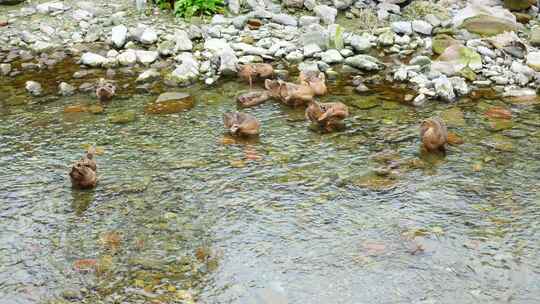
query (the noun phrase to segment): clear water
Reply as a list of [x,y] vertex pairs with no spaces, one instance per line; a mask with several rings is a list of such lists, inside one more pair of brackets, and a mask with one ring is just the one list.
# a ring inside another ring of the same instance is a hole
[[[325,135],[311,129],[301,109],[291,109],[272,101],[247,111],[260,119],[263,127],[259,140],[246,141],[229,138],[222,129],[222,113],[236,109],[235,95],[248,87],[231,79],[211,88],[196,87],[177,90],[191,92],[197,103],[190,111],[167,115],[145,115],[144,108],[164,88],[157,88],[153,94],[136,94],[132,87],[120,89],[120,95],[101,114],[65,113],[66,106],[95,104],[94,97],[82,94],[63,98],[26,98],[23,81],[30,79],[41,81],[47,91],[54,91],[59,81],[69,79],[76,67],[68,63],[46,73],[0,79],[0,267],[0,297],[3,303],[51,303],[75,290],[74,303],[150,303],[180,303],[191,296],[199,303],[538,303],[540,296],[540,150],[540,107],[537,101],[522,103],[479,96],[448,104],[434,102],[418,110],[402,102],[406,92],[379,85],[372,94],[356,95],[346,81],[331,84],[331,94],[322,101],[342,101],[350,106],[351,114],[344,131]],[[418,121],[439,113],[449,122],[449,128],[466,142],[449,148],[447,155],[425,155],[419,151]],[[67,174],[70,164],[80,157],[89,143],[104,150],[97,158],[99,181],[97,189],[89,191],[72,190]],[[496,105],[513,110],[511,123],[489,120],[484,113]],[[133,112],[137,120],[123,124],[111,123],[112,116]],[[120,86],[134,79],[119,75]],[[87,271],[81,259],[90,259]],[[76,85],[84,80],[70,80]]]

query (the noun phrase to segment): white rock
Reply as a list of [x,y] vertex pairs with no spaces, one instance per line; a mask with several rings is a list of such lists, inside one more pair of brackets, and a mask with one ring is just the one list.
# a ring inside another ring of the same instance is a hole
[[326,5],[318,5],[313,8],[313,10],[317,16],[321,18],[322,22],[326,24],[331,24],[335,23],[335,21],[337,14],[337,9],[334,8]]
[[445,101],[449,102],[454,101],[456,97],[453,86],[449,79],[444,75],[443,75],[438,78],[434,80],[433,81],[434,87],[438,97]]
[[153,44],[158,41],[158,36],[155,30],[151,27],[147,27],[142,33],[139,41],[144,44],[151,45],[149,44]]
[[353,35],[351,39],[350,44],[356,52],[364,53],[368,51],[369,51],[370,48],[371,50],[372,44],[369,38],[364,36],[357,35]]
[[193,44],[187,32],[183,30],[176,30],[174,34],[175,48],[175,52],[186,51],[191,51],[193,48]]
[[140,74],[136,80],[137,83],[148,83],[153,82],[157,80],[161,77],[159,72],[157,70],[153,69],[149,69]]
[[400,36],[401,35],[396,35],[395,38],[395,43],[399,45],[406,45],[410,43],[411,41],[411,40],[410,36],[406,35]]
[[119,54],[119,52],[115,50],[109,50],[106,55],[107,58],[116,58]]
[[137,55],[135,50],[133,50],[129,49],[117,56],[117,59],[120,65],[125,66],[134,66],[137,61]]
[[316,44],[312,43],[305,46],[304,45],[303,52],[305,57],[312,57],[313,55],[322,51],[320,47]]
[[25,87],[28,93],[29,93],[33,96],[40,96],[43,94],[43,90],[41,85],[38,82],[34,81],[28,81],[25,83]]
[[198,61],[194,58],[192,54],[187,52],[179,55],[175,58],[178,62],[181,62],[181,64],[177,66],[175,70],[170,74],[168,78],[172,81],[178,85],[183,86],[191,84],[199,75],[199,65]]
[[413,21],[412,22],[412,28],[415,32],[426,35],[431,35],[433,28],[433,26],[429,23],[425,21],[421,20],[415,20]]
[[106,60],[106,58],[98,54],[87,52],[88,53],[84,53],[81,57],[81,63],[88,66],[93,67],[98,67],[102,65]]
[[326,63],[328,64],[341,63],[343,60],[343,58],[339,51],[335,49],[331,49],[321,54],[321,60]]
[[301,16],[299,19],[299,24],[301,27],[305,27],[310,25],[313,24],[317,24],[320,22],[320,18],[315,16]]
[[1,65],[0,63],[0,75],[5,76],[6,76],[11,72],[12,68],[11,64],[6,63],[2,63]]
[[538,52],[529,52],[526,58],[527,65],[536,71],[540,71],[540,52],[536,51]]
[[219,70],[222,75],[232,75],[236,74],[238,65],[238,59],[231,47],[227,48],[223,48],[221,52],[219,52],[220,64]]
[[53,13],[67,10],[69,7],[60,2],[45,2],[47,3],[43,3],[36,6],[36,10],[40,13],[42,14]]
[[73,18],[78,21],[87,20],[89,20],[93,18],[93,14],[88,11],[80,9],[78,9],[73,12]]
[[54,48],[54,45],[50,43],[42,41],[36,41],[35,43],[30,46],[30,48],[33,52],[37,54],[50,51],[51,50]]
[[72,96],[75,92],[76,88],[73,86],[65,82],[61,82],[59,85],[59,94],[63,96]]
[[150,51],[138,50],[136,51],[135,51],[137,59],[138,62],[144,65],[149,65],[154,62],[159,58],[159,53],[155,51]]
[[460,77],[451,77],[450,80],[455,92],[459,95],[462,96],[469,94],[471,90],[464,79]]
[[394,74],[394,80],[399,81],[403,81],[407,80],[408,76],[408,72],[407,69],[403,68],[399,68]]
[[119,49],[123,47],[127,41],[128,31],[127,27],[123,25],[116,25],[118,26],[114,26],[111,30],[111,40],[113,43],[114,47]]
[[418,97],[417,95],[413,101],[413,105],[416,106],[423,106],[427,99],[426,95],[422,94],[419,94]]
[[298,51],[294,51],[286,55],[286,60],[291,63],[297,63],[301,62],[304,58],[303,54],[302,53]]
[[400,34],[405,34],[409,35],[412,34],[413,30],[412,29],[412,25],[410,22],[402,21],[398,21],[396,22],[392,22],[391,24],[391,28],[393,32]]

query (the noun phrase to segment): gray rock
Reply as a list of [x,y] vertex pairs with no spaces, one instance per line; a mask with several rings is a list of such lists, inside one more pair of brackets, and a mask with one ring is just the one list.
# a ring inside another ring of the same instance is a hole
[[304,56],[307,57],[312,57],[313,55],[322,51],[320,47],[316,44],[312,43],[305,46],[304,45],[303,52]]
[[272,17],[272,21],[276,23],[291,26],[297,26],[298,23],[296,18],[290,15],[281,13],[283,14],[274,14]]
[[145,28],[140,37],[139,41],[140,43],[150,45],[156,43],[158,39],[158,36],[155,30],[151,27],[146,27],[148,28]]
[[379,35],[378,39],[378,43],[382,46],[390,46],[394,44],[395,35],[393,32],[389,31],[386,31]]
[[419,106],[423,106],[427,100],[427,96],[423,94],[420,94],[416,96],[413,101],[413,105],[418,107]]
[[93,13],[90,12],[85,10],[79,9],[78,9],[74,11],[72,16],[75,20],[80,21],[86,20],[86,21],[90,20],[94,17]]
[[159,57],[159,53],[155,51],[151,51],[137,50],[135,52],[137,59],[138,62],[142,64],[147,66],[151,64],[156,61]]
[[232,23],[236,29],[243,29],[249,19],[247,15],[242,15],[232,18]]
[[352,5],[353,1],[354,0],[333,0],[333,6],[339,10],[344,10],[348,8]]
[[312,24],[306,27],[305,33],[302,34],[300,39],[303,46],[304,45],[315,44],[319,46],[323,51],[329,47],[330,41],[329,34],[327,30],[318,24]]
[[134,66],[137,61],[137,55],[135,50],[130,49],[125,51],[116,57],[120,65],[125,66]]
[[161,76],[159,72],[155,69],[150,69],[145,71],[138,76],[136,80],[136,83],[142,84],[143,83],[150,83],[159,80]]
[[55,46],[52,44],[47,42],[41,41],[37,41],[30,46],[30,50],[36,54],[47,52],[52,50]]
[[408,45],[411,41],[411,40],[410,36],[406,35],[401,35],[403,36],[397,35],[396,35],[394,40],[396,45]]
[[213,16],[211,22],[212,25],[228,25],[230,22],[230,20],[224,16],[220,14],[217,14]]
[[337,14],[337,9],[331,7],[326,5],[318,5],[313,8],[313,10],[317,16],[321,18],[322,22],[325,24],[334,24]]
[[394,33],[402,34],[406,34],[408,35],[412,34],[413,31],[411,22],[403,21],[399,21],[395,22],[392,22],[391,24],[391,28]]
[[228,0],[228,7],[230,12],[236,15],[238,15],[240,12],[241,5],[240,0]]
[[412,58],[409,63],[411,65],[415,65],[424,66],[429,65],[431,64],[431,60],[429,57],[425,56],[417,56],[413,58]]
[[459,95],[462,96],[467,95],[469,94],[471,90],[464,79],[460,77],[451,77],[450,80],[455,92]]
[[27,81],[25,84],[26,91],[32,95],[33,96],[40,96],[43,94],[43,90],[41,84],[35,81]]
[[378,70],[383,69],[384,65],[377,58],[367,55],[358,55],[350,57],[349,57],[344,60],[346,64],[359,69],[371,71],[374,70]]
[[304,7],[309,10],[313,10],[317,5],[317,0],[304,0]]
[[157,49],[159,54],[163,56],[170,56],[174,54],[175,52],[176,43],[173,41],[169,40],[165,40],[165,41],[160,42]]
[[449,79],[444,75],[443,75],[438,78],[434,80],[433,81],[434,86],[437,96],[443,100],[449,102],[454,101],[456,97],[453,86]]
[[340,49],[340,54],[344,57],[349,57],[354,55],[354,52],[352,50],[348,49],[342,49],[341,51]]
[[313,24],[319,24],[320,22],[320,18],[315,16],[301,16],[299,19],[299,24],[301,27],[305,27],[310,25]]
[[286,60],[291,63],[297,63],[301,62],[304,58],[303,54],[301,52],[297,51],[294,51],[286,55]]
[[371,41],[366,37],[357,35],[353,35],[351,39],[350,44],[356,52],[364,53],[370,50],[372,46]]
[[81,63],[88,66],[93,67],[98,67],[102,65],[106,60],[106,58],[100,55],[94,53],[88,52],[82,55],[81,59]]
[[179,86],[186,86],[192,84],[196,80],[199,75],[199,65],[198,61],[194,58],[192,54],[186,52],[176,56],[176,61],[181,62],[172,73],[168,76],[168,80]]
[[434,27],[437,27],[441,25],[441,20],[436,16],[432,14],[429,14],[425,16],[424,19],[428,22]]
[[283,0],[283,2],[282,2],[285,7],[300,8],[302,8],[304,5],[304,0]]
[[343,58],[339,51],[335,49],[331,49],[321,54],[321,60],[326,63],[328,64],[332,64],[339,63],[343,62]]
[[399,81],[403,81],[407,80],[408,76],[408,72],[406,68],[399,68],[394,74],[394,80]]
[[61,82],[59,85],[59,94],[62,96],[71,96],[75,94],[76,88],[73,86],[65,82]]
[[122,25],[116,25],[118,26],[114,26],[111,30],[111,40],[113,44],[114,47],[119,49],[123,47],[125,44],[127,40],[128,34],[128,30],[126,26]]
[[433,28],[433,26],[429,23],[425,21],[421,20],[415,20],[413,21],[412,22],[412,28],[415,32],[426,35],[431,35]]
[[55,2],[51,1],[51,2],[42,3],[37,5],[36,8],[37,11],[42,14],[55,13],[61,12],[69,9],[69,7],[65,5],[61,2]]
[[238,62],[238,58],[237,57],[232,49],[233,48],[227,47],[229,48],[223,48],[220,53],[219,51],[220,65],[219,70],[222,75],[233,75],[237,73]]
[[4,64],[0,64],[0,75],[5,76],[10,75],[8,74],[12,71],[12,67],[11,64],[7,63],[2,63]]
[[187,32],[183,30],[176,30],[174,34],[175,48],[175,52],[186,51],[191,51],[193,48],[193,44]]
[[317,63],[313,62],[301,62],[298,67],[299,71],[310,72],[318,72],[320,71],[318,66]]

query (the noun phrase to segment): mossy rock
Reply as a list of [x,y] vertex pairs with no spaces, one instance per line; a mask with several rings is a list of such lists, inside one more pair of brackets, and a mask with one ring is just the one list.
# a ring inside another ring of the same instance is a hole
[[376,96],[370,96],[368,97],[361,97],[351,101],[351,105],[355,107],[360,109],[365,110],[373,108],[380,106],[380,102]]
[[537,1],[530,2],[532,1],[526,0],[504,0],[504,7],[512,11],[519,11],[528,9]]
[[462,127],[466,125],[465,118],[464,120],[464,115],[461,109],[457,107],[453,107],[442,112],[440,116],[447,125],[451,127]]
[[455,45],[459,45],[461,43],[455,39],[451,36],[446,34],[439,34],[433,38],[432,45],[432,49],[434,53],[439,55],[443,53],[449,46]]
[[111,123],[118,124],[124,124],[129,123],[135,121],[136,117],[136,113],[133,111],[128,111],[124,112],[111,115],[109,119]]
[[170,92],[161,94],[155,102],[147,105],[145,108],[145,113],[156,114],[169,114],[181,112],[190,109],[194,107],[194,101],[191,95],[186,93],[176,92]]
[[487,15],[482,14],[465,19],[460,27],[467,29],[469,32],[478,34],[484,36],[491,36],[500,34],[506,32],[518,31],[517,25],[507,20],[493,16]]

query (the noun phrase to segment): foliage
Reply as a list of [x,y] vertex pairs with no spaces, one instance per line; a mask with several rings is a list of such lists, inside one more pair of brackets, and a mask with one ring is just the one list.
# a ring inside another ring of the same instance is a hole
[[222,13],[224,9],[224,0],[154,0],[154,2],[159,8],[164,9],[173,9],[174,14],[179,17],[189,18],[193,16],[200,15],[212,15],[218,13]]

